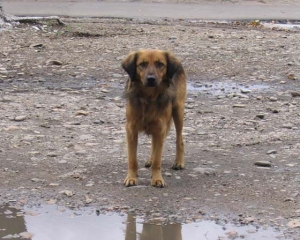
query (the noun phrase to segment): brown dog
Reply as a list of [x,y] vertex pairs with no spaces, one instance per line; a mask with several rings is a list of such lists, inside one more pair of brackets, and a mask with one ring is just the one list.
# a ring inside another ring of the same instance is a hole
[[150,159],[145,164],[146,168],[151,166],[151,186],[164,187],[165,183],[161,174],[161,160],[164,141],[171,126],[172,118],[174,122],[176,130],[176,157],[175,162],[172,168],[178,170],[184,168],[184,146],[182,134],[184,115],[184,107],[186,96],[186,80],[184,70],[179,60],[171,53],[167,51],[153,50],[141,50],[143,51],[134,52],[129,55],[122,61],[122,66],[129,76],[126,86],[125,92],[125,96],[127,100],[126,113],[126,127],[128,155],[128,172],[124,182],[125,186],[130,186],[137,185],[138,169],[137,155],[138,133],[143,131],[147,134],[152,136],[152,142]]

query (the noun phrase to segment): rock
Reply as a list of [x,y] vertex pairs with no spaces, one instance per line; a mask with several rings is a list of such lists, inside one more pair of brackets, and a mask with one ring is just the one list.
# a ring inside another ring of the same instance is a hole
[[13,234],[8,234],[10,235],[7,235],[1,238],[4,239],[10,239],[19,238],[21,237],[17,234],[11,235]]
[[273,149],[271,150],[270,150],[266,153],[270,155],[271,154],[276,154],[277,152],[278,151]]
[[80,110],[75,113],[76,116],[80,115],[87,116],[89,113],[88,112],[83,110]]
[[44,179],[32,178],[31,181],[34,182],[39,182],[43,183],[46,181]]
[[193,171],[201,174],[210,175],[216,175],[216,173],[215,169],[211,168],[210,168],[196,167],[198,168],[194,168]]
[[115,73],[116,74],[111,75],[115,78],[122,78],[123,76],[123,75]]
[[60,61],[56,60],[50,60],[46,63],[53,65],[60,66],[64,64]]
[[265,115],[264,113],[259,113],[255,116],[257,117],[255,118],[264,119]]
[[257,161],[254,163],[256,166],[265,167],[271,167],[272,166],[271,162],[267,161]]
[[59,185],[59,183],[50,183],[49,186],[54,187],[60,186]]
[[101,92],[105,93],[109,93],[110,92],[106,89],[101,89]]
[[64,191],[60,191],[59,193],[64,194],[69,197],[73,196],[74,195],[72,191],[68,190],[62,190]]
[[288,74],[287,76],[289,80],[296,80],[296,78],[294,74]]
[[18,116],[13,119],[16,121],[22,121],[26,120],[27,117],[23,115],[19,116]]
[[18,130],[21,128],[17,126],[9,126],[3,130],[8,131],[13,131]]
[[289,123],[282,125],[282,128],[291,129],[293,128],[293,125]]
[[42,48],[44,45],[41,43],[34,43],[29,46],[32,48]]
[[278,99],[275,97],[271,97],[268,99],[272,102],[276,102]]
[[170,177],[172,176],[172,174],[168,172],[165,172],[165,176]]
[[294,97],[300,97],[300,91],[294,91],[290,92],[293,98]]
[[55,157],[59,156],[59,154],[55,152],[50,152],[45,156],[51,157]]
[[93,198],[92,200],[89,196],[84,196],[86,197],[85,202],[87,204],[89,204],[93,202]]
[[8,73],[8,71],[4,68],[0,68],[0,74],[7,75]]
[[240,89],[241,93],[248,93],[253,92],[249,89],[241,89],[241,91]]
[[230,232],[226,232],[226,236],[227,235],[229,239],[234,239],[238,238],[238,233],[235,231],[228,231]]
[[96,120],[92,123],[97,124],[103,124],[106,123],[102,120]]
[[34,235],[28,232],[22,232],[18,234],[20,235],[20,236],[25,239],[31,239],[33,236]]
[[288,222],[287,226],[290,228],[300,228],[300,219],[297,219],[293,220],[289,222]]
[[236,108],[244,108],[247,106],[243,104],[236,104],[231,107]]

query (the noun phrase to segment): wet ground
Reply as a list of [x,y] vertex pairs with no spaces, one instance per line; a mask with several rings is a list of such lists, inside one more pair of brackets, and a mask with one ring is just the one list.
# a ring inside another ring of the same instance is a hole
[[234,225],[226,222],[206,220],[199,219],[195,222],[187,224],[171,223],[164,225],[159,222],[159,218],[156,223],[145,223],[134,215],[125,213],[119,213],[103,214],[90,208],[82,210],[72,210],[54,205],[45,205],[36,207],[26,207],[22,209],[5,206],[0,207],[0,239],[14,239],[51,240],[80,240],[85,239],[94,240],[98,239],[113,240],[137,240],[135,239],[144,240],[184,240],[207,239],[230,239],[265,240],[289,239],[284,237],[284,234],[275,228],[269,227],[250,225]]
[[[151,228],[147,224],[159,221],[160,226],[152,225],[154,234],[161,234],[173,226],[177,237],[192,239],[194,234],[206,237],[220,229],[219,235],[228,238],[227,233],[235,234],[264,239],[264,235],[286,239],[300,239],[300,197],[299,193],[300,171],[299,165],[300,147],[300,100],[299,96],[300,38],[299,31],[267,28],[255,22],[239,22],[223,23],[179,20],[174,21],[164,20],[155,21],[130,19],[79,19],[65,18],[65,27],[53,22],[24,24],[1,32],[0,59],[0,183],[1,206],[17,207],[18,211],[3,209],[6,224],[11,219],[6,217],[20,212],[20,230],[2,232],[4,236],[26,232],[38,235],[38,230],[24,224],[24,218],[29,218],[37,224],[54,216],[67,217],[68,224],[77,221],[98,221],[105,226],[106,222],[115,222],[125,240],[128,218],[136,215],[137,223],[131,225],[133,235],[143,236],[144,228]],[[140,178],[138,187],[126,188],[122,184],[126,174],[125,103],[121,97],[127,76],[120,66],[120,62],[130,51],[145,47],[170,49],[181,59],[189,80],[184,129],[186,170],[173,172],[170,168],[174,160],[175,133],[172,129],[165,143],[162,169],[167,188],[157,189],[150,186],[150,172],[142,166],[149,156],[150,138],[141,135],[139,148]],[[54,204],[58,206],[37,210],[31,206]],[[87,234],[94,231],[91,223],[84,228],[92,228]],[[38,215],[27,212],[48,212]],[[206,233],[202,229],[215,229]],[[76,213],[74,209],[83,209]],[[257,233],[251,233],[257,228]]]

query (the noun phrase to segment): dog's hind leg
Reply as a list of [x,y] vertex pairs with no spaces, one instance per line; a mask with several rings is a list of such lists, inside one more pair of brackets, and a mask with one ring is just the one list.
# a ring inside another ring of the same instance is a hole
[[172,113],[173,117],[173,119],[176,131],[176,155],[175,162],[172,167],[175,170],[179,170],[184,169],[184,144],[182,135],[184,116],[184,105],[178,105],[178,106],[174,108]]

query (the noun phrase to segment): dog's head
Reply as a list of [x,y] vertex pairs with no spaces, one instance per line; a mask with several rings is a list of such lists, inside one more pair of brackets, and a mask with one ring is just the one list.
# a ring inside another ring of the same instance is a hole
[[160,85],[164,81],[170,82],[175,74],[179,70],[183,68],[180,62],[171,52],[158,50],[141,50],[130,54],[123,60],[122,65],[123,69],[127,72],[129,76],[131,81],[139,81],[146,87],[156,87]]

